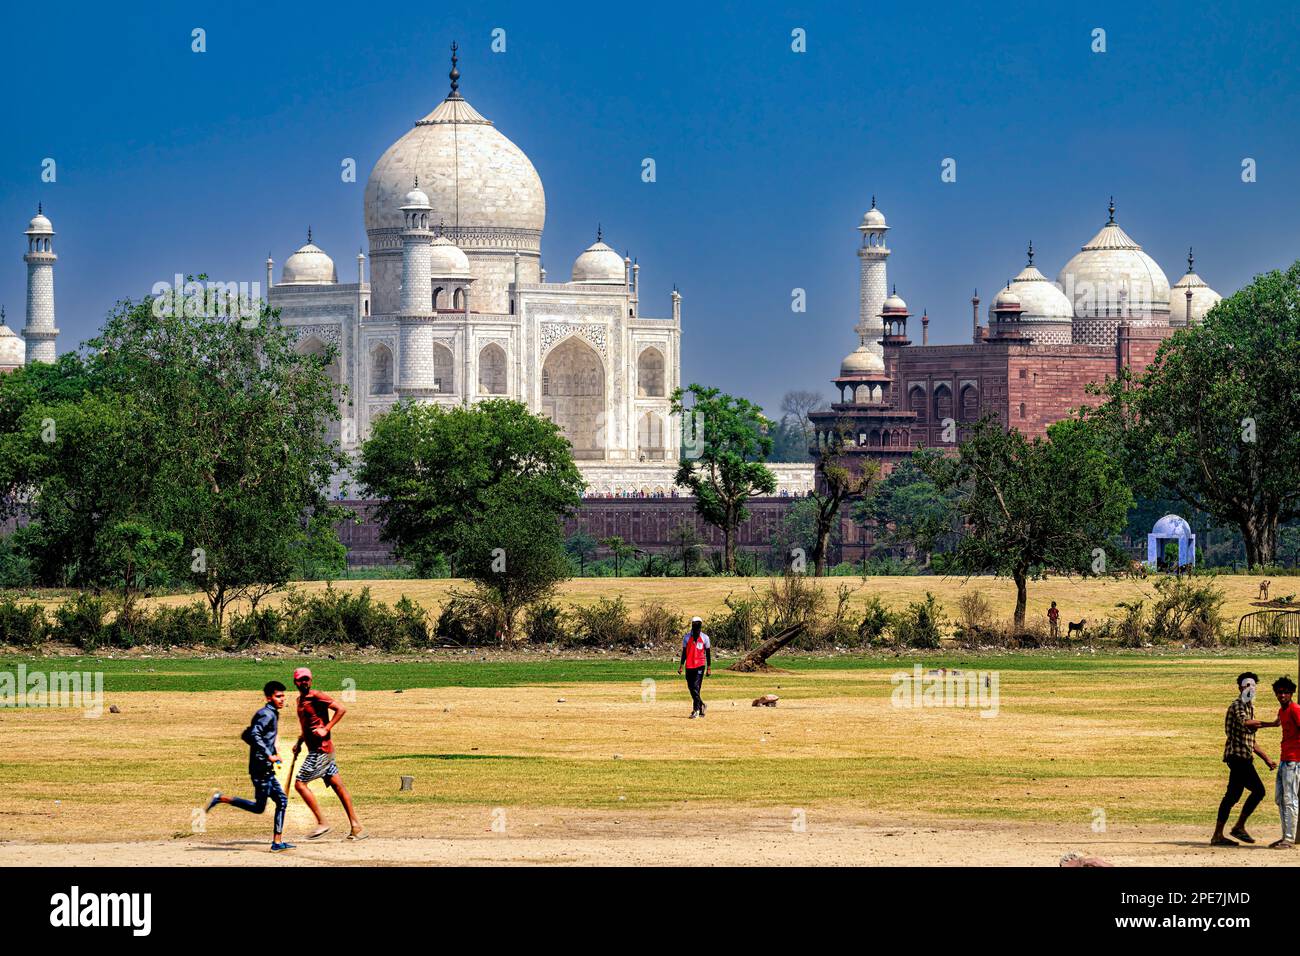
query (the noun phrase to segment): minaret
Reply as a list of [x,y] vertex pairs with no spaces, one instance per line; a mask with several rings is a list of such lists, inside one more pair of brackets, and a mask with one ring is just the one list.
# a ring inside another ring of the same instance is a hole
[[885,333],[880,314],[887,295],[887,260],[890,254],[885,235],[889,228],[883,215],[877,207],[874,195],[871,206],[857,229],[862,233],[862,244],[858,251],[860,262],[860,299],[859,322],[855,329],[861,342],[877,356],[883,356],[883,349],[879,342]]
[[269,292],[273,285],[273,271],[274,261],[269,250],[268,250],[268,255],[265,261],[266,275],[266,288]]
[[972,343],[979,343],[981,340],[979,315],[980,299],[976,288],[971,299],[973,314]]
[[56,358],[56,339],[59,330],[55,326],[54,281],[53,266],[57,258],[52,249],[52,238],[55,234],[49,219],[44,216],[42,207],[38,203],[38,215],[32,219],[26,232],[29,245],[24,260],[28,266],[26,325],[23,332],[26,343],[26,360],[28,364],[38,362],[53,363]]
[[414,187],[406,196],[402,207],[404,226],[402,233],[402,271],[399,314],[399,357],[398,394],[404,398],[436,394],[433,361],[433,330],[429,320],[433,317],[433,288],[431,278],[433,233],[430,228],[431,207],[427,194],[419,190],[417,177]]

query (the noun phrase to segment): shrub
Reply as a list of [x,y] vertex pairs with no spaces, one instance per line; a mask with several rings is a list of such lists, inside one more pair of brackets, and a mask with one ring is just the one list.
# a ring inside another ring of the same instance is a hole
[[462,646],[472,646],[499,642],[501,618],[499,608],[489,599],[474,593],[454,592],[446,604],[442,608],[435,626],[435,634],[440,641]]
[[284,644],[288,643],[283,614],[273,608],[261,608],[245,615],[235,614],[230,615],[229,632],[232,645],[236,649],[243,649],[260,644]]
[[859,643],[859,620],[852,612],[850,606],[851,597],[857,589],[841,583],[837,589],[837,597],[836,606],[829,618],[824,621],[814,619],[805,635],[796,642],[799,646],[811,648],[826,646],[833,647],[853,646]]
[[969,642],[975,642],[986,638],[991,630],[993,621],[992,608],[990,603],[981,591],[969,591],[961,594],[957,600],[958,616],[958,625],[957,638]]
[[151,612],[138,613],[132,628],[134,643],[166,647],[217,646],[221,640],[221,631],[213,621],[208,607],[200,602],[177,606],[162,606]]
[[542,601],[532,605],[526,610],[524,627],[527,638],[530,642],[554,644],[564,644],[569,642],[573,635],[570,617],[560,606],[550,601]]
[[707,622],[706,630],[710,635],[712,644],[717,647],[735,648],[748,651],[753,643],[755,631],[760,619],[762,601],[755,595],[751,597],[737,597],[729,593],[723,602],[728,611],[716,619]]
[[658,646],[672,643],[679,640],[686,630],[686,622],[684,616],[669,609],[661,601],[646,601],[641,604],[638,626],[641,642],[653,646]]
[[1116,606],[1124,612],[1124,616],[1115,625],[1115,636],[1122,646],[1129,647],[1141,647],[1146,634],[1146,600],[1141,598],[1126,602],[1118,602]]
[[394,608],[402,643],[414,647],[427,647],[431,642],[431,633],[429,627],[429,616],[427,610],[420,604],[403,595],[396,604]]
[[15,645],[25,647],[35,646],[45,640],[49,632],[49,624],[42,606],[34,603],[21,604],[7,597],[0,598],[0,644]]
[[867,600],[862,617],[858,624],[858,635],[859,641],[865,644],[875,644],[883,642],[885,634],[890,625],[891,615],[881,600],[878,595],[872,595]]
[[576,632],[575,636],[577,643],[589,646],[624,646],[636,643],[636,629],[630,619],[626,605],[621,596],[612,599],[601,598],[592,606],[573,606],[572,613]]
[[54,612],[55,622],[51,630],[51,639],[89,651],[112,642],[114,633],[105,620],[110,610],[108,599],[85,592],[79,593],[57,607]]
[[1217,587],[1212,579],[1201,581],[1185,576],[1172,577],[1166,576],[1155,581],[1158,597],[1152,609],[1150,630],[1153,641],[1187,642],[1199,644],[1215,644],[1219,642],[1223,624],[1221,609],[1225,599],[1224,591]]
[[896,642],[909,647],[931,649],[940,647],[944,628],[947,623],[941,606],[932,593],[927,591],[924,601],[909,603],[905,611],[895,617],[893,624],[893,630]]

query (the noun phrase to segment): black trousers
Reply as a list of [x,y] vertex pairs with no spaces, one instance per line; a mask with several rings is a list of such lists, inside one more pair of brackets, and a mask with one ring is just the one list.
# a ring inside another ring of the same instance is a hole
[[1227,789],[1219,807],[1217,823],[1221,826],[1227,822],[1233,807],[1241,797],[1243,792],[1249,792],[1243,807],[1242,818],[1248,817],[1266,795],[1266,790],[1255,768],[1253,759],[1233,757],[1225,761],[1229,768],[1229,778]]
[[705,671],[704,667],[686,669],[685,673],[688,686],[693,702],[693,712],[702,712],[704,705],[700,693]]

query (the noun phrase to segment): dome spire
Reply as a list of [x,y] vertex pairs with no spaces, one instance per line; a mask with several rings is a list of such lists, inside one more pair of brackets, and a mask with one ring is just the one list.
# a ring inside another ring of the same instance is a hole
[[876,197],[874,193],[871,200],[871,208],[876,208]]
[[1194,256],[1192,247],[1189,247],[1187,258],[1188,266],[1188,274],[1192,274],[1194,271]]
[[309,225],[307,232],[307,243],[312,245],[312,227]]
[[603,235],[601,223],[598,222],[598,227],[596,241],[599,242],[603,241]]
[[1115,224],[1115,205],[1113,195],[1110,198],[1108,209],[1109,216],[1108,225]]
[[458,49],[457,43],[454,40],[451,45],[451,69],[448,75],[450,80],[450,91],[448,99],[461,99],[458,89],[460,73],[457,67],[458,59],[457,53]]
[[1027,249],[1028,259],[1027,266],[1033,266],[1034,251],[1031,239],[1028,244],[1028,251]]

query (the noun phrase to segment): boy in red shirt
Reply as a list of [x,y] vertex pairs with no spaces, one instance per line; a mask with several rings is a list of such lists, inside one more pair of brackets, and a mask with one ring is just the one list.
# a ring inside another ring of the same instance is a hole
[[351,827],[348,840],[365,839],[366,835],[356,816],[350,796],[340,778],[334,758],[331,731],[346,712],[345,708],[328,695],[312,689],[312,674],[308,668],[301,667],[294,670],[293,681],[299,692],[296,707],[302,733],[292,749],[295,759],[305,741],[308,752],[295,782],[295,788],[316,818],[317,827],[307,838],[316,840],[330,830],[308,785],[314,779],[323,779],[327,787],[334,790],[347,814]]
[[687,683],[693,702],[693,709],[689,719],[705,717],[707,707],[700,696],[704,677],[711,674],[711,644],[709,636],[702,632],[702,619],[694,616],[691,625],[691,630],[684,635],[678,673],[685,667]]
[[1281,753],[1276,774],[1275,797],[1281,817],[1282,838],[1270,844],[1271,848],[1285,849],[1294,848],[1296,840],[1297,817],[1300,813],[1300,705],[1293,699],[1298,686],[1289,677],[1283,676],[1274,682],[1272,686],[1280,706],[1277,720],[1261,725],[1268,727],[1282,727]]

